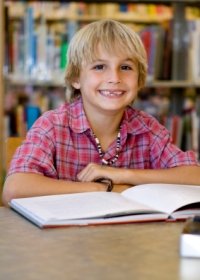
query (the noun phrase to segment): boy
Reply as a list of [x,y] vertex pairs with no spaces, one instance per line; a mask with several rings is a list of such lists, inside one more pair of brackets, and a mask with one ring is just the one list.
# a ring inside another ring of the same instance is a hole
[[70,44],[68,55],[68,63],[66,74],[67,95],[71,102],[62,106],[56,110],[47,112],[35,122],[22,146],[17,151],[12,161],[3,192],[3,201],[5,205],[13,198],[20,197],[91,191],[102,191],[111,190],[111,181],[114,185],[114,191],[119,191],[131,185],[146,183],[155,183],[200,184],[200,168],[192,151],[184,152],[171,144],[169,132],[152,117],[143,112],[138,111],[129,106],[137,96],[137,92],[145,83],[147,68],[146,52],[140,38],[133,30],[118,22],[111,20],[102,20],[89,24],[76,33]]

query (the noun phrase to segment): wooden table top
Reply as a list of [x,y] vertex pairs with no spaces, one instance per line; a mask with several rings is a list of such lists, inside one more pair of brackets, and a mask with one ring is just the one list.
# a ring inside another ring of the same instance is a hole
[[200,279],[200,259],[183,259],[179,257],[179,238],[183,227],[183,223],[174,223],[164,222],[118,225],[95,226],[85,227],[71,227],[48,229],[40,229],[12,210],[0,206],[0,279],[5,280],[14,280],[49,279],[60,280],[64,279],[71,280],[81,279],[85,280],[116,280],[120,279],[127,280],[129,279],[138,280],[178,280],[176,279],[187,280]]

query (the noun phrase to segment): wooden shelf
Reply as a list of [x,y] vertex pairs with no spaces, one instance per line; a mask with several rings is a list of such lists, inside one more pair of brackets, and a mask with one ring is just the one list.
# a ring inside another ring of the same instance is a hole
[[150,83],[147,83],[147,87],[152,87],[159,88],[157,87],[170,88],[185,88],[196,87],[194,88],[200,87],[200,82],[188,81],[181,81],[175,80],[177,81],[154,81]]
[[[110,16],[84,16],[67,16],[65,15],[61,16],[61,17],[55,14],[53,15],[47,15],[44,17],[46,21],[72,21],[87,22],[94,21],[102,19],[111,18],[114,20],[117,20],[123,22],[143,23],[149,24],[150,23],[161,23],[165,21],[168,21],[172,19],[172,15],[152,16],[148,15],[144,15],[138,16],[140,15],[132,14],[131,13],[128,15],[123,15],[121,14],[110,17]],[[16,20],[18,20],[22,17],[18,15],[14,15],[11,19]],[[35,18],[35,20],[39,19],[41,15],[37,15],[33,17]]]
[[56,76],[60,78],[49,79],[45,80],[33,79],[35,78],[18,77],[14,75],[11,74],[5,77],[5,80],[11,84],[12,85],[23,86],[30,85],[35,86],[39,86],[43,87],[43,86],[47,87],[51,86],[56,87],[64,87],[64,73],[60,73],[59,75],[53,75],[54,77]]
[[[62,8],[63,9],[58,9],[50,10],[45,13],[43,13],[41,9],[34,10],[34,18],[35,20],[40,19],[42,15],[44,17],[46,21],[70,21],[70,20],[74,21],[85,22],[98,20],[104,18],[111,18],[120,21],[124,22],[147,23],[160,23],[164,21],[168,21],[172,19],[172,13],[168,12],[160,15],[156,14],[157,15],[145,14],[140,14],[132,12],[122,13],[123,12],[118,12],[110,16],[110,14],[106,15],[107,14],[91,15],[77,15],[69,10]],[[19,6],[16,10],[16,7],[9,6],[9,18],[12,20],[17,20],[22,19],[24,14],[24,10],[23,6]]]
[[[135,3],[142,4],[140,3],[149,4],[163,4],[170,5],[173,3],[186,3],[190,5],[195,5],[196,7],[199,3],[198,4],[197,0],[141,0],[143,1],[139,0],[116,0],[112,2],[119,3],[123,3],[121,2],[130,3]],[[82,2],[99,4],[102,3],[109,3],[113,1],[109,0],[102,0],[99,2],[92,0],[85,0]],[[41,2],[41,0],[26,0],[26,2]],[[18,0],[4,0],[4,2],[16,2],[20,0]],[[81,2],[80,0],[73,0],[73,2]],[[48,0],[48,2],[55,2],[55,0]],[[62,0],[62,2],[71,2],[67,0],[64,1]],[[58,1],[59,3],[59,0]]]
[[[18,77],[14,75],[11,74],[5,77],[6,81],[13,85],[24,86],[28,84],[28,85],[39,86],[44,86],[46,87],[50,86],[55,87],[65,87],[64,82],[64,73],[59,74],[61,75],[56,75],[60,78],[56,78],[48,80],[39,80],[31,78]],[[197,82],[188,80],[186,81],[178,81],[180,80],[173,81],[169,80],[163,81],[156,80],[156,81],[147,82],[145,87],[160,88],[185,88],[196,87],[194,88],[200,87],[200,81]],[[55,75],[51,75],[54,76],[55,78]]]

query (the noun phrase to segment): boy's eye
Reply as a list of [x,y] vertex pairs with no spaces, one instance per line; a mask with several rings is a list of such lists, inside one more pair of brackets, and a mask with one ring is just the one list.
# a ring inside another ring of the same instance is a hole
[[128,65],[122,65],[121,68],[123,70],[132,70],[132,67]]
[[93,69],[98,70],[102,70],[106,67],[102,64],[98,64],[100,65],[95,65],[93,68]]

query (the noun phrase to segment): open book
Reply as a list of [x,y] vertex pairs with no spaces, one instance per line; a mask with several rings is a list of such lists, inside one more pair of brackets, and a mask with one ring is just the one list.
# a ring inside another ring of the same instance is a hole
[[139,222],[173,220],[183,220],[198,214],[200,215],[200,186],[193,186],[166,184],[145,184],[129,188],[121,193],[109,192],[90,192],[74,194],[55,195],[35,197],[12,199],[10,203],[11,208],[15,210],[40,227],[80,225],[109,224]]

